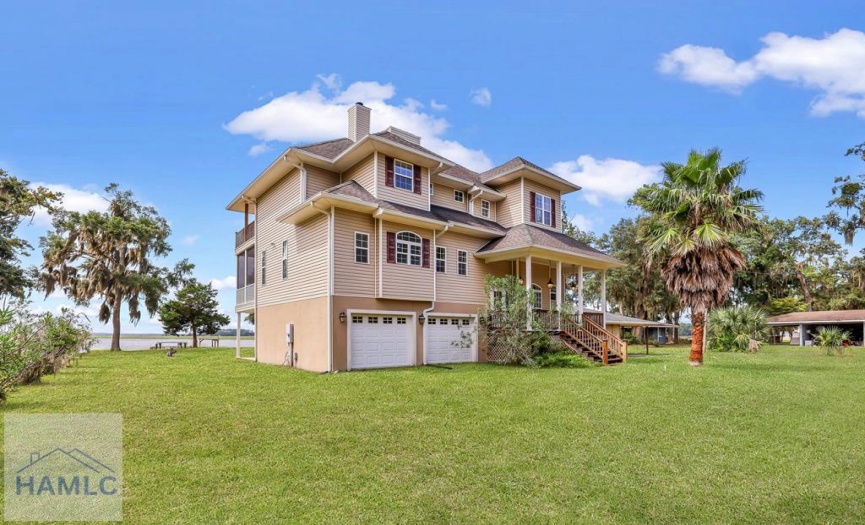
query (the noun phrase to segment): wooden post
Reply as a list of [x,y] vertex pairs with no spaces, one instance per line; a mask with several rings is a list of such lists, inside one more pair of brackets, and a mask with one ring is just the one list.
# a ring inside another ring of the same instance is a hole
[[584,301],[583,292],[584,288],[583,281],[584,275],[583,271],[583,267],[581,264],[578,268],[578,310],[579,318],[578,320],[581,324],[584,312]]
[[601,300],[602,322],[602,327],[606,330],[607,308],[606,285],[606,270],[602,270],[601,277]]
[[562,281],[562,262],[558,261],[556,265],[556,283],[555,281],[557,304],[557,329],[561,331],[561,310],[563,290]]
[[531,330],[532,325],[533,305],[532,276],[532,256],[528,255],[526,258],[526,266],[525,270],[526,274],[526,280],[525,285],[529,299],[528,304],[527,330]]

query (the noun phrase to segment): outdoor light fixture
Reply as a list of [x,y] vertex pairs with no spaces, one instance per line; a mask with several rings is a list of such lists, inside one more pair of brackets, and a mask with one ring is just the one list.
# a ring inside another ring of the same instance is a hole
[[343,312],[340,312],[338,317],[341,324],[346,322],[346,314],[343,310]]
[[555,286],[554,282],[551,280],[553,279],[549,279],[547,285],[547,286],[549,289],[553,289]]
[[548,289],[552,289],[556,286],[551,278],[551,265],[548,265],[548,281],[547,285]]
[[425,323],[426,318],[422,313],[418,318],[419,323],[422,325]]
[[524,286],[525,282],[522,276],[518,276],[519,284]]

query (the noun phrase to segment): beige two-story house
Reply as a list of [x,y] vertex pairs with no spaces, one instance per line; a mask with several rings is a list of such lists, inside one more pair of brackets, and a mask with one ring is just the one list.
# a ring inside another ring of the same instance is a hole
[[537,311],[552,310],[564,300],[566,278],[581,287],[583,271],[604,272],[622,263],[562,233],[562,196],[581,188],[520,157],[482,173],[471,171],[423,147],[421,137],[393,127],[370,134],[370,109],[359,103],[348,109],[348,137],[288,149],[279,156],[230,203],[227,209],[244,213],[244,228],[236,233],[237,283],[237,314],[255,312],[255,360],[318,372],[456,362],[485,361],[485,352],[472,337],[479,309],[490,299],[484,293],[485,275],[518,275],[532,294]]

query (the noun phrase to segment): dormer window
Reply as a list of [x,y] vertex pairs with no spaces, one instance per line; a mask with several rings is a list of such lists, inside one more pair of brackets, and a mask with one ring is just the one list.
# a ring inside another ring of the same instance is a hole
[[394,158],[394,187],[410,191],[414,191],[414,166],[411,164]]
[[481,200],[481,216],[485,218],[489,218],[490,216],[490,202],[486,200]]
[[454,189],[454,199],[456,202],[463,203],[465,200],[465,195],[463,191]]

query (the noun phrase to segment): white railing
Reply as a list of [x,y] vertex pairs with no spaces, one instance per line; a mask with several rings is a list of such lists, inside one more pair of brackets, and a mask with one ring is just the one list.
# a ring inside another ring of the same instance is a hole
[[240,305],[253,302],[255,298],[255,285],[251,284],[242,288],[238,288],[236,291],[236,305]]

